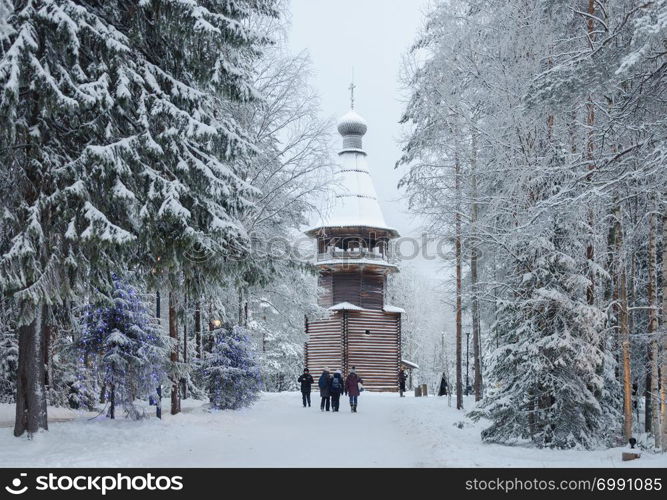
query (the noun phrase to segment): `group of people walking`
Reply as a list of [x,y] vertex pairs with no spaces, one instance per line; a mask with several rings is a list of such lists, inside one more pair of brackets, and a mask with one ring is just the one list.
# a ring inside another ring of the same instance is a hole
[[[358,397],[363,390],[363,381],[356,373],[353,365],[346,379],[343,378],[341,370],[337,370],[333,373],[330,372],[328,367],[325,367],[318,380],[318,386],[320,391],[321,401],[321,411],[328,411],[339,412],[341,394],[349,395],[350,406],[353,413],[357,412]],[[302,399],[304,407],[311,407],[311,398],[310,400],[311,388],[314,380],[307,367],[297,381],[301,384]]]

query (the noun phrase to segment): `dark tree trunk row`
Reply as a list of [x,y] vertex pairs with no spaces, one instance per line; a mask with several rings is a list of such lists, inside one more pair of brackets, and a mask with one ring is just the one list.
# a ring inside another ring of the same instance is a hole
[[[177,308],[176,293],[172,290],[169,294],[169,308],[168,312],[169,316],[169,335],[173,343],[170,359],[174,366],[178,364],[178,336],[177,313]],[[171,392],[171,414],[174,415],[180,413],[181,409],[179,382],[177,375],[173,373],[171,383],[172,383]]]
[[19,355],[17,379],[16,412],[14,435],[18,437],[27,432],[30,437],[41,428],[47,430],[47,413],[44,354],[45,350],[45,340],[42,334],[42,323],[47,311],[47,305],[37,305],[35,313],[35,317],[29,324],[21,325],[18,330],[19,342]]

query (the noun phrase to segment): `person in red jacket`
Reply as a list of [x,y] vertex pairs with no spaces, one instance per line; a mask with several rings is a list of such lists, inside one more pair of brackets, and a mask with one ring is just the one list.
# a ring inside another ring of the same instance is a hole
[[359,396],[362,389],[362,379],[356,374],[354,365],[352,367],[349,374],[345,381],[345,394],[349,396],[351,409],[352,412],[356,413],[357,411],[358,396]]

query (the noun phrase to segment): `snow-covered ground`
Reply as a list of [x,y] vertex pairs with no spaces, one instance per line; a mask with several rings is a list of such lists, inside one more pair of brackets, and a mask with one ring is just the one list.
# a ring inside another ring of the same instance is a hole
[[[209,412],[203,402],[184,400],[184,413],[174,416],[167,414],[162,421],[153,418],[138,422],[96,418],[65,411],[58,419],[75,418],[71,421],[51,423],[49,431],[38,434],[32,441],[13,437],[10,423],[13,407],[0,404],[0,467],[283,467],[311,466],[372,467],[667,467],[667,455],[645,455],[638,461],[620,462],[621,449],[593,451],[551,451],[482,444],[478,434],[484,424],[474,424],[448,405],[446,398],[400,398],[395,394],[363,394],[360,398],[358,414],[351,414],[344,398],[341,402],[341,413],[323,413],[319,411],[317,393],[313,393],[313,407],[303,409],[298,393],[265,394],[251,409]],[[167,411],[169,402],[165,399],[163,406]],[[462,429],[454,424],[463,421]]]
[[[92,412],[78,411],[67,408],[53,407],[49,407],[48,412],[48,418],[49,424],[57,422],[65,422],[80,418],[86,417],[90,418],[96,416],[100,412]],[[5,433],[4,428],[14,428],[15,410],[15,405],[11,404],[0,404],[0,435]]]

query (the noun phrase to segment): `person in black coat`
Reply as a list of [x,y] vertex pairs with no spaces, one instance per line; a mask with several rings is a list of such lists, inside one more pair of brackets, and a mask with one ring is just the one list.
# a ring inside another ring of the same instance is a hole
[[311,400],[310,396],[311,392],[311,386],[314,382],[312,375],[310,375],[308,368],[305,368],[302,375],[297,379],[300,384],[301,392],[302,393],[303,407],[311,406]]
[[324,411],[326,406],[326,411],[330,411],[330,392],[331,376],[329,371],[327,367],[325,367],[318,381],[318,386],[320,391],[321,401],[321,411]]
[[406,380],[407,376],[403,368],[401,368],[399,372],[399,387],[400,397],[404,397],[404,393],[406,390]]
[[344,381],[340,370],[336,370],[331,380],[330,385],[331,406],[334,413],[339,411],[340,396],[344,391]]

